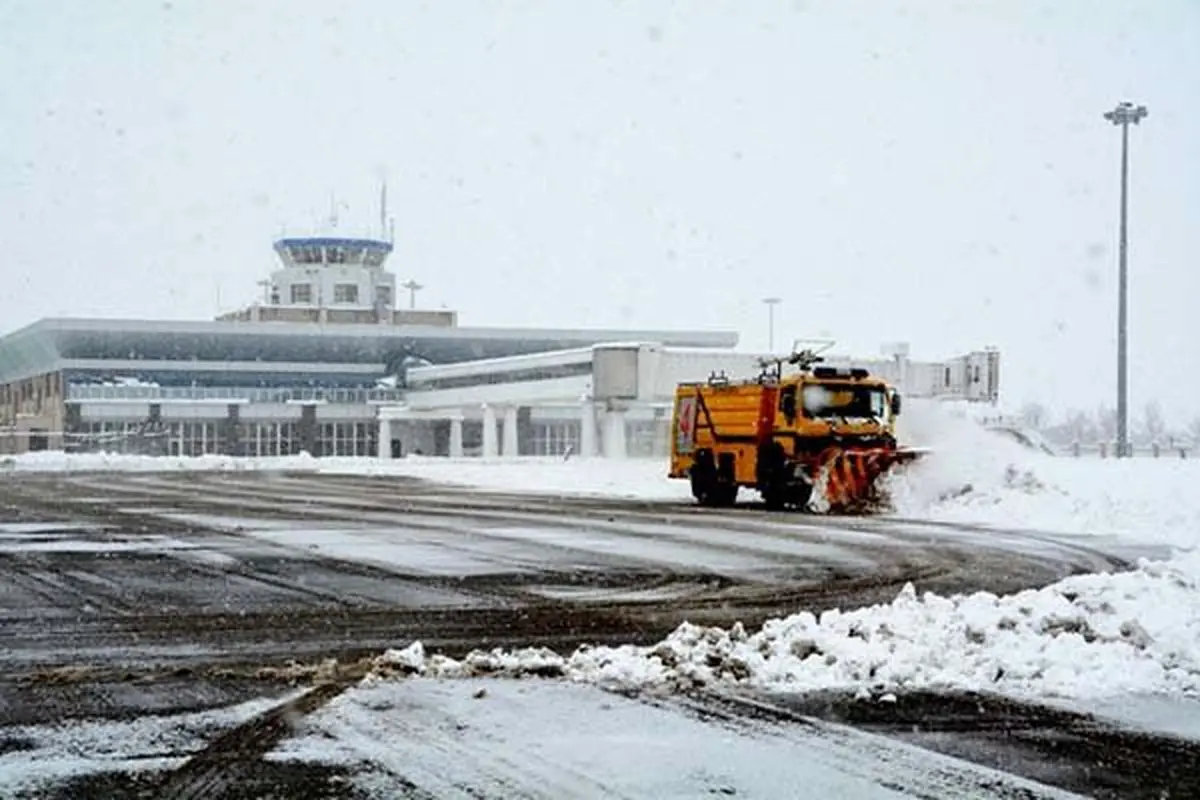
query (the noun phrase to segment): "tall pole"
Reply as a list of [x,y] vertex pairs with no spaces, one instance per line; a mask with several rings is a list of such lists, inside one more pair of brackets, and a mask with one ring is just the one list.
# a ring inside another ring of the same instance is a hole
[[1128,374],[1127,351],[1127,289],[1128,285],[1127,252],[1128,155],[1129,123],[1137,124],[1149,114],[1145,106],[1134,107],[1130,102],[1122,102],[1112,111],[1104,113],[1104,118],[1122,129],[1119,237],[1118,328],[1117,379],[1117,457],[1126,457],[1132,454],[1129,444],[1128,427]]
[[768,353],[774,353],[774,314],[775,306],[781,302],[781,299],[777,297],[769,297],[762,300],[768,306]]

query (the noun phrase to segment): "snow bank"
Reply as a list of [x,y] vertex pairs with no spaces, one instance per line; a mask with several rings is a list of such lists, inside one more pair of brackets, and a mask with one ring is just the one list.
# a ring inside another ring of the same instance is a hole
[[643,458],[616,460],[599,458],[523,457],[518,460],[498,458],[451,458],[411,456],[398,460],[320,459],[319,471],[329,474],[392,475],[418,478],[436,482],[472,486],[489,490],[547,495],[597,496],[645,500],[671,500],[692,499],[688,482],[667,478],[668,463],[664,458]]
[[930,447],[934,452],[893,477],[889,484],[897,516],[1058,532],[1120,535],[1146,542],[1189,548],[1200,546],[1200,494],[1193,489],[1200,484],[1200,460],[1172,458],[1097,459],[1048,456],[1028,449],[969,420],[955,416],[933,404],[911,403],[903,434],[904,440]]
[[475,651],[461,661],[426,655],[419,641],[405,649],[388,651],[376,661],[376,679],[396,673],[451,677],[490,675],[559,677],[622,688],[683,689],[699,686],[742,686],[771,691],[804,693],[821,690],[849,690],[870,696],[917,689],[986,691],[1028,698],[1099,699],[1134,693],[1200,694],[1200,554],[1192,554],[1168,563],[1144,563],[1127,573],[1073,577],[1046,588],[1000,597],[984,593],[946,597],[929,594],[918,597],[909,584],[892,603],[845,612],[829,611],[817,616],[807,612],[772,621],[750,635],[739,624],[728,630],[684,624],[656,646],[583,647],[566,658],[546,649]]
[[209,455],[193,457],[164,457],[102,453],[67,454],[57,450],[0,457],[0,472],[72,472],[89,471],[134,472],[285,471],[343,475],[407,477],[498,491],[552,495],[597,496],[646,500],[691,499],[688,483],[666,478],[666,459],[639,458],[618,461],[600,458],[523,457],[519,459],[488,458],[457,458],[410,456],[398,460],[366,457],[335,457],[315,458],[307,454],[290,456],[255,458]]
[[11,456],[0,456],[0,472],[70,472],[93,471],[129,472],[228,471],[315,471],[320,461],[307,454],[277,457],[252,458],[212,455],[190,457],[133,455],[109,453],[67,453],[60,451],[40,451]]

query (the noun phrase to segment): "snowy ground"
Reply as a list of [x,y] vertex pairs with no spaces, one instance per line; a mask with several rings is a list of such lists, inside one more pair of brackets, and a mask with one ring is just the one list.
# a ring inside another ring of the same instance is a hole
[[[893,799],[920,797],[983,797],[1030,800],[1069,799],[1078,795],[891,739],[816,720],[804,723],[755,714],[753,706],[702,704],[687,698],[633,698],[565,682],[539,683],[476,678],[454,681],[368,679],[296,721],[298,729],[263,755],[274,764],[319,764],[349,767],[355,787],[371,797],[412,796],[558,798],[562,797],[683,798],[710,796],[769,798],[796,796],[795,786],[803,784],[806,796]],[[8,744],[19,744],[0,758],[0,796],[34,796],[48,784],[87,775],[178,770],[218,738],[298,693],[196,713],[150,715],[132,720],[77,721],[70,725],[13,727],[4,731]],[[245,751],[228,752],[229,763],[216,771],[214,782],[246,775]],[[217,788],[209,785],[185,796],[217,796]],[[119,796],[152,796],[146,791]]]
[[[1117,534],[1148,542],[1190,548],[1200,544],[1200,494],[1192,489],[1200,483],[1200,459],[1142,458],[1119,461],[1046,456],[1028,450],[965,419],[948,414],[941,407],[910,402],[900,433],[905,442],[934,451],[891,482],[897,517],[1085,534]],[[47,452],[0,458],[0,472],[111,470],[147,472],[198,470],[294,471],[349,475],[403,476],[478,487],[493,491],[687,502],[691,497],[686,482],[668,479],[664,459],[625,460],[541,458],[503,459],[412,457],[396,460],[365,458],[313,458],[306,455],[255,459],[210,456],[181,458]]]
[[365,681],[304,721],[301,735],[279,747],[270,758],[360,766],[355,782],[382,797],[396,796],[396,775],[437,796],[604,797],[677,797],[728,796],[766,798],[796,796],[796,785],[804,784],[804,796],[871,798],[934,797],[1066,797],[1074,795],[886,739],[827,724],[798,725],[735,717],[715,723],[713,709],[691,714],[686,702],[647,702],[565,683],[541,684],[475,679],[452,682],[416,679],[404,681]]
[[[892,481],[898,516],[986,526],[1109,535],[1175,547],[1179,555],[1167,562],[1145,563],[1130,573],[1074,577],[1045,588],[1003,597],[982,594],[942,597],[904,592],[891,604],[815,617],[807,612],[767,623],[760,631],[706,629],[684,625],[656,647],[582,650],[566,657],[544,652],[478,653],[460,663],[422,659],[419,646],[388,656],[430,675],[525,673],[530,664],[578,680],[642,687],[729,685],[788,692],[843,689],[879,696],[910,689],[971,689],[1034,698],[1055,698],[1096,703],[1131,694],[1200,695],[1200,524],[1200,462],[1169,459],[1116,461],[1076,460],[1037,455],[965,421],[921,407],[906,422],[906,440],[933,449],[934,455]],[[646,480],[644,497],[660,496],[662,481]]]
[[[718,683],[792,692],[839,688],[879,695],[913,688],[971,688],[1029,697],[1052,697],[1097,701],[1127,693],[1200,694],[1200,497],[1200,461],[1179,459],[1111,461],[1059,458],[1032,453],[965,420],[911,403],[903,434],[908,442],[933,449],[933,454],[891,482],[899,517],[987,526],[1116,536],[1178,548],[1178,556],[1168,562],[1144,564],[1132,573],[1075,577],[1046,588],[1006,597],[971,595],[946,598],[903,593],[891,604],[815,618],[805,613],[777,620],[752,633],[684,626],[656,647],[584,650],[569,656],[543,653],[479,654],[461,664],[420,659],[417,649],[391,655],[430,675],[467,675],[493,671],[521,673],[531,658],[572,679],[647,687]],[[688,498],[686,483],[667,480],[662,461],[417,459],[382,461],[367,459],[150,459],[133,457],[71,456],[50,453],[9,459],[8,469],[291,469],[344,474],[402,475],[473,485],[493,490],[671,500]]]
[[9,746],[0,758],[0,797],[19,797],[50,781],[102,772],[131,771],[149,771],[176,767],[201,748],[215,735],[277,704],[282,698],[270,697],[202,712],[167,715],[149,715],[127,720],[74,720],[68,725],[37,725],[5,727],[2,731],[4,744]]

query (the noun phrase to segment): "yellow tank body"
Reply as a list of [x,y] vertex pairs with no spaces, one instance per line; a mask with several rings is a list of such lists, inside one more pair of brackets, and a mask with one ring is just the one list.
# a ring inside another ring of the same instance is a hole
[[[715,448],[735,454],[736,480],[740,485],[753,485],[759,412],[763,401],[762,386],[757,384],[697,385],[677,386],[674,413],[670,477],[687,479],[696,449]],[[695,439],[689,444],[678,425],[682,415],[691,419]],[[719,444],[714,436],[714,428],[719,431],[724,441]],[[703,417],[705,409],[713,421],[710,426]]]

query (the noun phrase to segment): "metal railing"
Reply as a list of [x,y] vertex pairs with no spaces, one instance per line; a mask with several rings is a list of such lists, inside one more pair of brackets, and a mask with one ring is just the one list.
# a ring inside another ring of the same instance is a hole
[[67,389],[66,401],[109,400],[134,400],[138,401],[171,400],[245,400],[258,403],[273,403],[293,401],[305,401],[353,404],[375,402],[399,402],[404,396],[403,390],[372,388],[300,388],[228,387],[169,387],[90,385],[69,385]]
[[[1195,455],[1197,448],[1196,444],[1174,442],[1166,444],[1154,443],[1147,445],[1130,445],[1129,457],[1140,458],[1169,458],[1186,459]],[[1117,450],[1115,441],[1085,444],[1077,443],[1059,448],[1060,455],[1079,458],[1116,458]]]

